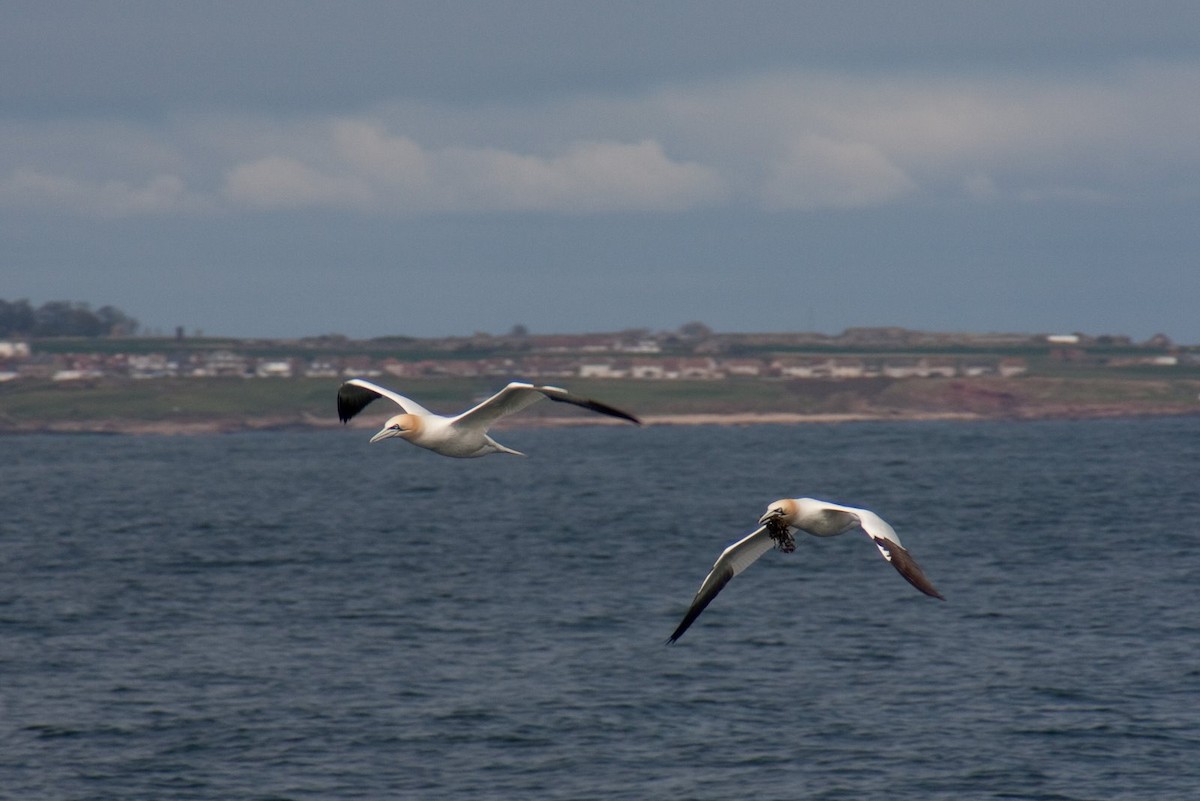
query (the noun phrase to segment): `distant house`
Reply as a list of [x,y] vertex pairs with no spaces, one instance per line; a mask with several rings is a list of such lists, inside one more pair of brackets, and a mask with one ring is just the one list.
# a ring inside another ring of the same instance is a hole
[[995,364],[979,362],[967,362],[962,365],[961,371],[964,376],[971,377],[977,377],[995,374],[997,369]]
[[142,379],[160,378],[175,375],[178,371],[178,364],[170,360],[165,354],[157,353],[149,353],[147,354],[129,354],[126,360],[125,369],[130,377]]
[[621,352],[630,353],[657,353],[661,352],[661,346],[658,341],[650,338],[646,338],[630,342],[617,342],[614,349]]
[[720,361],[720,367],[728,376],[749,377],[759,377],[764,371],[764,365],[762,361],[758,359],[748,358],[731,358]]
[[351,356],[343,359],[342,362],[341,374],[345,377],[358,377],[377,376],[381,374],[371,358],[367,356]]
[[338,378],[338,373],[337,368],[332,362],[323,360],[313,360],[306,365],[303,372],[306,377],[315,378]]
[[255,367],[255,376],[262,378],[290,378],[293,374],[293,366],[290,360],[281,359],[279,360],[263,360],[257,363]]
[[954,360],[945,358],[932,357],[921,360],[925,373],[924,377],[942,377],[949,378],[957,375],[958,369]]
[[199,361],[192,370],[192,375],[198,377],[243,377],[254,374],[246,357],[228,350],[218,350],[199,356]]
[[770,371],[783,377],[808,379],[821,378],[836,378],[843,379],[864,377],[871,372],[862,360],[853,358],[842,358],[793,357],[773,360]]
[[785,378],[815,378],[826,377],[830,375],[829,359],[823,359],[796,357],[775,359],[770,366],[771,372]]
[[75,369],[61,369],[54,372],[50,379],[57,382],[81,380],[99,378],[103,375],[99,370]]
[[683,379],[702,380],[720,379],[723,375],[717,367],[716,361],[710,357],[680,358],[678,370],[679,377]]
[[882,366],[882,372],[884,376],[898,379],[915,377],[919,376],[919,369],[916,360],[890,360]]
[[630,362],[630,377],[634,379],[649,380],[660,380],[668,377],[668,371],[665,362],[660,359],[635,358]]
[[867,369],[865,365],[861,360],[855,359],[830,359],[827,366],[831,377],[838,378],[860,378],[865,376]]
[[998,367],[998,371],[1002,377],[1012,377],[1026,373],[1028,368],[1025,360],[1020,358],[1013,357],[1009,357],[1000,360]]
[[890,360],[883,366],[882,371],[885,376],[892,378],[905,378],[952,377],[957,374],[957,368],[953,361],[942,359],[922,358],[920,359],[904,359]]
[[1113,357],[1106,362],[1107,366],[1114,367],[1148,366],[1169,367],[1179,366],[1180,361],[1179,357],[1174,355],[1141,355],[1139,356]]
[[11,359],[21,359],[30,357],[30,349],[28,343],[23,341],[4,340],[0,340],[0,359],[4,360]]
[[477,367],[478,373],[482,375],[495,376],[510,377],[522,372],[516,361],[511,358],[497,358],[483,360],[477,363]]
[[623,378],[629,376],[629,369],[622,366],[618,366],[616,362],[609,360],[601,361],[588,361],[580,363],[578,369],[578,378]]

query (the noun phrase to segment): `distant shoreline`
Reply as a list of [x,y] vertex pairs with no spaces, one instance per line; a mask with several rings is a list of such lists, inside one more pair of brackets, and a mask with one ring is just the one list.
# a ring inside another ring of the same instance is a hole
[[[810,414],[779,412],[735,413],[652,414],[643,416],[645,426],[832,425],[862,422],[953,422],[1116,419],[1131,418],[1200,416],[1200,410],[1184,408],[1163,408],[1152,410],[1122,406],[1100,406],[1080,405],[1021,410],[1019,414],[983,414],[972,412],[906,412],[902,411]],[[252,417],[237,421],[222,419],[179,421],[136,421],[125,419],[58,421],[25,424],[0,424],[0,435],[35,434],[97,434],[143,436],[186,436],[251,432],[325,430],[343,427],[338,421],[318,418]],[[511,429],[530,428],[625,425],[620,422],[601,418],[573,417],[538,417],[514,419],[499,427]],[[356,430],[374,430],[374,426],[360,423],[351,427]]]

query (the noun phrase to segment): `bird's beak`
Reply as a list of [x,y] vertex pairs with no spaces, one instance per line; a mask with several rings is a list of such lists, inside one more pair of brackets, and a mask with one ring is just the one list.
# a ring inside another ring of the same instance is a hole
[[764,525],[770,521],[780,519],[783,515],[783,511],[779,509],[768,510],[760,519],[758,524]]
[[385,439],[394,437],[400,434],[400,429],[388,427],[383,429],[377,433],[370,439],[369,443],[375,443]]

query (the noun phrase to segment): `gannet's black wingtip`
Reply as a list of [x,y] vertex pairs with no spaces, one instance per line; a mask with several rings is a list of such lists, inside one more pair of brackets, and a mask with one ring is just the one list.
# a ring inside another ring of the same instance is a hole
[[365,387],[347,381],[340,386],[337,392],[337,410],[340,421],[344,424],[354,417],[373,401],[381,397],[379,393]]
[[535,388],[546,397],[554,401],[575,405],[602,414],[626,420],[636,425],[642,426],[641,420],[631,414],[604,403],[587,398],[572,394],[560,388],[547,386]]

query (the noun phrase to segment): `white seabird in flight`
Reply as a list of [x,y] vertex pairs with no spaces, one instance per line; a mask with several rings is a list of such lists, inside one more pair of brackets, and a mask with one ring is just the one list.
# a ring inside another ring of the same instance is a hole
[[927,595],[945,600],[941,594],[923,573],[915,560],[902,545],[892,526],[872,511],[809,498],[778,500],[771,504],[759,522],[761,527],[724,550],[703,582],[682,621],[666,642],[673,643],[683,634],[729,581],[756,561],[774,546],[786,554],[795,550],[792,528],[819,537],[835,536],[858,526],[869,536],[885,559],[912,585]]
[[401,407],[404,413],[388,418],[383,428],[370,439],[372,443],[397,436],[413,444],[446,456],[462,458],[480,457],[491,453],[524,454],[497,443],[487,433],[488,428],[499,418],[515,413],[544,398],[577,406],[640,424],[636,417],[607,405],[571,394],[561,388],[512,382],[491,397],[465,412],[453,417],[447,417],[433,413],[407,397],[356,377],[340,385],[337,395],[338,416],[344,424],[377,398],[386,397]]

